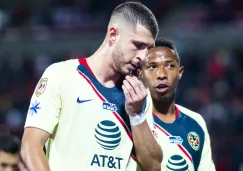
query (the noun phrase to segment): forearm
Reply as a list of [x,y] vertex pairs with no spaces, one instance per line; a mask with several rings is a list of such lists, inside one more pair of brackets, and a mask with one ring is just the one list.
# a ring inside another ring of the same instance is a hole
[[50,167],[49,166],[48,161],[45,155],[42,147],[40,146],[42,145],[33,144],[29,144],[27,145],[23,145],[21,151],[21,155],[25,164],[30,171],[50,171]]
[[144,121],[144,122],[138,125],[134,126],[132,126],[132,132],[135,149],[137,160],[141,167],[143,171],[160,171],[162,159],[163,158],[162,151],[161,147],[159,145],[156,141],[152,134],[152,133],[148,125],[147,121]]

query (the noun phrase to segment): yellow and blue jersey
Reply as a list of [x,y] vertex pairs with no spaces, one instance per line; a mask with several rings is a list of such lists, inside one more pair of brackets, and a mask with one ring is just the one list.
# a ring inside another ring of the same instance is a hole
[[35,127],[46,131],[52,135],[46,144],[47,156],[52,171],[65,171],[69,170],[76,171],[80,170],[91,171],[104,171],[111,170],[132,171],[136,170],[136,159],[133,147],[133,143],[130,125],[129,118],[125,111],[125,97],[121,87],[122,81],[117,83],[116,87],[110,88],[104,87],[95,77],[88,65],[85,58],[70,60],[53,64],[47,68],[39,82],[33,95],[31,101],[26,121],[25,127]]
[[148,111],[154,114],[152,115],[146,114],[147,120],[154,123],[154,129],[153,131],[158,142],[161,146],[163,153],[163,159],[161,167],[161,171],[215,171],[215,167],[212,158],[210,140],[205,121],[200,114],[194,112],[186,108],[176,104],[176,120],[172,123],[166,123],[159,119],[159,117],[154,113],[152,111],[152,101],[150,96],[148,96],[147,101],[149,107]]

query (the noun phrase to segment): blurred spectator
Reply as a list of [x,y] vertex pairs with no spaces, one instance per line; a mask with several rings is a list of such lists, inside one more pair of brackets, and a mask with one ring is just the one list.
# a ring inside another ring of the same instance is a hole
[[1,10],[1,7],[0,10],[0,31],[1,31],[7,28],[7,27],[9,23],[10,18],[9,17],[9,12],[8,14],[5,10]]
[[0,136],[0,170],[3,171],[27,171],[20,159],[20,142],[18,138],[13,136]]
[[23,1],[15,7],[12,13],[12,26],[15,27],[19,27],[24,26],[29,23],[28,22],[28,21],[30,17],[30,12],[28,7],[28,3],[27,1]]

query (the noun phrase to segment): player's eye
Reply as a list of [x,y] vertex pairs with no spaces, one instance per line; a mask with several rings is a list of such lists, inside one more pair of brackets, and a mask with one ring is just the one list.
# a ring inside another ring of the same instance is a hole
[[15,164],[11,166],[13,167],[12,168],[15,170],[17,170],[18,166]]
[[149,64],[148,69],[155,69],[157,67],[154,65],[150,65]]
[[175,68],[177,66],[175,64],[171,63],[169,63],[168,66],[168,68]]
[[1,167],[4,168],[5,168],[9,165],[6,163],[1,163]]
[[143,49],[147,48],[146,44],[138,42],[134,42],[135,47],[138,49]]

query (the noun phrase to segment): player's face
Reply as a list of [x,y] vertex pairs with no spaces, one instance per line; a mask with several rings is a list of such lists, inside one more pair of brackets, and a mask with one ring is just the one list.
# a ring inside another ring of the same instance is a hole
[[140,65],[142,61],[144,61],[149,49],[154,46],[154,38],[153,38],[151,33],[144,27],[138,24],[136,28],[126,27],[124,29],[120,30],[119,36],[115,44],[114,43],[114,48],[112,54],[112,55],[114,62],[114,66],[116,70],[124,75],[126,75],[130,73],[134,70]]
[[19,161],[19,154],[12,154],[1,151],[0,152],[0,171],[15,171],[17,170],[17,166]]
[[183,71],[183,67],[180,67],[178,63],[178,58],[175,52],[175,51],[172,50],[166,47],[155,47],[150,50],[148,56],[142,66],[142,70],[138,71],[139,76],[143,78],[144,82],[148,87],[151,93],[152,98],[159,101],[168,101],[175,94],[176,88],[178,84],[178,80],[180,80],[182,76]]

